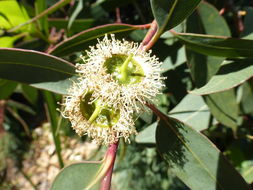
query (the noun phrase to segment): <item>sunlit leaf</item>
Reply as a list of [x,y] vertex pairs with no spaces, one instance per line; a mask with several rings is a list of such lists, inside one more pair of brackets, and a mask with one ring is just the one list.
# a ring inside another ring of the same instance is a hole
[[85,51],[88,47],[96,43],[98,38],[102,37],[106,34],[112,34],[123,33],[135,30],[140,29],[143,27],[141,26],[136,25],[120,24],[107,24],[109,25],[104,25],[86,30],[75,35],[58,44],[55,48],[50,51],[51,54],[58,56],[66,56],[75,52]]
[[[101,164],[95,163],[78,163],[67,166],[63,169],[56,177],[53,182],[51,187],[50,190],[85,190],[85,186],[86,188],[94,178],[98,172],[101,166]],[[88,190],[99,190],[99,185],[97,184]]]
[[221,153],[206,137],[192,129],[192,128],[179,121],[159,113],[161,119],[157,127],[156,136],[157,148],[163,158],[168,164],[169,171],[174,173],[179,178],[189,187],[195,190],[210,189],[241,189],[239,190],[249,189],[248,185],[232,166],[228,162]]

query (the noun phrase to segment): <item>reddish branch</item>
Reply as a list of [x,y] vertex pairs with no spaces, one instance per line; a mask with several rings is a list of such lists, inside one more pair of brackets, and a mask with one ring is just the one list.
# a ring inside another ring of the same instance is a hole
[[102,179],[100,187],[100,190],[110,190],[111,185],[111,181],[114,165],[116,157],[117,150],[119,142],[118,142],[114,144],[112,144],[110,145],[107,151],[106,156],[107,157],[112,157],[110,158],[111,160],[111,165],[106,174],[104,178]]
[[117,6],[116,11],[116,23],[122,23],[120,14],[120,10]]
[[[106,157],[105,159],[109,157],[110,161],[111,159],[111,164],[109,169],[107,171],[104,178],[102,179],[100,187],[100,190],[110,190],[111,185],[111,181],[113,170],[114,164],[116,157],[118,142],[117,143],[110,145],[107,151]],[[149,49],[154,45],[155,41],[152,41],[152,40],[156,33],[158,28],[157,25],[156,21],[154,20],[152,23],[150,28],[142,42],[141,46],[139,47],[144,51],[145,51]],[[151,104],[150,106],[152,106]]]

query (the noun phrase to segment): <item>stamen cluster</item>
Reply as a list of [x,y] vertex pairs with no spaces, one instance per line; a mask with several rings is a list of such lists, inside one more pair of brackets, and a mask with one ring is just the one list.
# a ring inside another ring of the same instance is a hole
[[156,96],[160,91],[163,86],[163,77],[160,76],[161,70],[161,64],[155,56],[151,56],[151,51],[147,52],[142,51],[137,43],[129,42],[125,40],[120,41],[115,39],[114,35],[111,35],[109,39],[107,34],[102,41],[98,41],[98,44],[94,47],[90,47],[90,51],[86,51],[86,55],[81,57],[84,63],[76,65],[76,71],[79,75],[78,79],[69,90],[69,95],[65,97],[62,114],[71,121],[72,126],[79,135],[88,134],[95,142],[108,145],[117,142],[120,137],[124,137],[125,141],[129,141],[130,135],[137,133],[134,124],[134,113],[140,114],[143,110],[145,104],[150,101],[154,101]]

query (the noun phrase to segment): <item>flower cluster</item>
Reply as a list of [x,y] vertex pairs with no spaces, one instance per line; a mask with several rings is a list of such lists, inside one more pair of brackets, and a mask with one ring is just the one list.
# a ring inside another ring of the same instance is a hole
[[90,51],[86,51],[86,55],[81,57],[84,63],[76,65],[76,70],[79,75],[77,82],[74,82],[72,86],[69,90],[69,95],[65,97],[62,114],[71,121],[72,126],[79,135],[88,134],[95,142],[108,145],[117,142],[120,137],[124,137],[125,141],[129,141],[129,136],[136,133],[134,125],[134,114],[142,111],[145,104],[149,101],[153,101],[163,86],[160,68],[161,64],[155,56],[151,56],[151,52],[146,52],[142,51],[137,43],[130,42],[123,40],[116,40],[113,34],[108,38],[107,34],[102,41],[98,41],[98,44],[94,47],[90,47]]

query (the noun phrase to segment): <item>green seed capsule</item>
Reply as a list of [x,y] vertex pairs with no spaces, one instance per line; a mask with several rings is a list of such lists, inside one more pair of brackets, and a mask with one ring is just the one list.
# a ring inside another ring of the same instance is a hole
[[128,55],[130,56],[124,55],[116,54],[114,55],[113,55],[105,61],[104,66],[107,70],[108,73],[112,75],[114,80],[116,80],[119,84],[123,84],[125,85],[129,84],[133,84],[141,82],[141,81],[144,76],[144,72],[140,64],[132,58],[134,56],[132,55]]
[[119,110],[116,110],[116,111],[111,108],[107,106],[101,106],[99,100],[93,101],[95,102],[90,103],[92,95],[92,92],[88,92],[81,100],[80,105],[80,109],[83,117],[91,123],[92,123],[96,126],[106,128],[110,128],[115,125],[118,121],[120,117],[120,113]]

